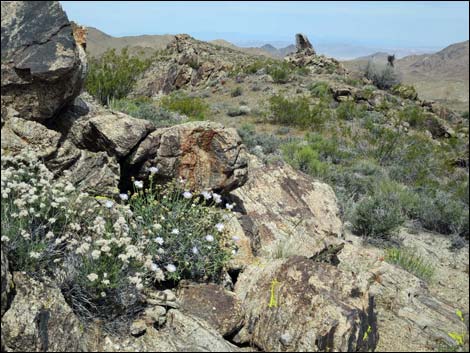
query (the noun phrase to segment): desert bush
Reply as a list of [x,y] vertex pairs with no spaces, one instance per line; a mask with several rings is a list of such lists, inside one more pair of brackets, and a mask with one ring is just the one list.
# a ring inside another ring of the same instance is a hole
[[389,65],[381,66],[370,61],[369,61],[366,66],[364,70],[365,77],[373,82],[374,85],[380,89],[389,89],[399,84],[399,80],[398,76],[395,72],[393,67]]
[[368,237],[374,237],[387,239],[393,234],[396,229],[404,223],[404,215],[399,201],[399,197],[394,193],[378,192],[364,198],[357,204],[353,212],[352,221],[353,231],[357,234]]
[[328,83],[323,81],[317,81],[319,82],[315,82],[309,86],[309,89],[311,93],[314,97],[321,98],[331,98],[331,91]]
[[238,86],[232,90],[231,93],[231,97],[236,97],[241,96],[243,92],[241,87]]
[[160,102],[160,106],[165,109],[170,111],[174,111],[183,114],[187,116],[192,120],[206,120],[206,115],[209,111],[209,107],[207,103],[205,103],[203,99],[196,97],[190,97],[184,94],[174,94],[163,97]]
[[386,250],[385,259],[387,262],[398,265],[407,271],[426,281],[430,281],[433,276],[435,271],[434,267],[427,259],[420,255],[416,249],[406,248],[391,248]]
[[267,72],[272,78],[275,83],[282,83],[280,84],[287,83],[289,80],[290,76],[292,72],[292,68],[287,64],[289,63],[282,62],[280,63],[273,64],[267,67]]
[[137,79],[150,65],[152,61],[151,59],[141,59],[137,56],[130,56],[127,48],[123,48],[120,54],[116,53],[115,49],[111,49],[107,51],[99,58],[90,57],[89,62],[88,73],[85,84],[86,90],[103,104],[108,104],[111,99],[120,99],[126,97],[131,91],[134,86]]
[[325,174],[327,167],[327,165],[320,160],[319,154],[311,145],[294,142],[290,142],[282,145],[281,149],[285,160],[295,168],[303,172],[313,176],[321,176]]
[[176,117],[176,114],[159,107],[148,98],[141,97],[143,98],[131,99],[126,98],[120,99],[112,99],[109,104],[110,109],[122,112],[136,118],[148,120],[152,122],[159,127],[165,127],[175,125],[181,122],[181,119]]
[[315,105],[311,106],[308,97],[300,97],[290,100],[287,99],[280,95],[275,95],[270,98],[269,103],[270,104],[269,108],[271,112],[273,120],[276,123],[287,125],[298,125],[302,127],[314,128],[321,129],[325,123],[331,116],[331,112],[328,108],[326,102],[321,101]]
[[468,120],[469,120],[469,111],[465,111],[467,112],[463,112],[461,115],[463,119]]
[[408,123],[411,127],[415,128],[419,127],[423,127],[424,123],[426,119],[425,115],[422,109],[419,107],[415,105],[411,105],[406,107],[398,113],[398,118],[399,116],[400,121],[404,121]]
[[267,155],[275,153],[279,148],[282,142],[283,141],[274,135],[265,133],[256,133],[255,127],[250,124],[243,124],[237,130],[243,142],[247,147],[249,151],[253,153],[253,152],[258,146],[262,148],[262,152]]
[[347,102],[341,102],[336,110],[336,115],[338,119],[345,120],[353,120],[362,118],[366,115],[365,114],[366,109],[362,106],[350,101],[345,101]]
[[446,192],[441,190],[434,191],[427,191],[421,192],[417,212],[417,218],[425,229],[438,232],[444,234],[458,234],[468,238],[469,210],[467,205]]

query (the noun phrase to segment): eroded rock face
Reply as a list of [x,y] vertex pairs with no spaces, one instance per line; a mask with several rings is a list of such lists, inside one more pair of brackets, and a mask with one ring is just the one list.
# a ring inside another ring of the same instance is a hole
[[164,327],[157,330],[151,325],[147,327],[144,334],[138,337],[112,336],[99,335],[93,339],[90,339],[88,347],[90,351],[134,352],[237,352],[241,351],[238,347],[228,342],[209,325],[204,320],[185,314],[178,310],[170,309],[167,313],[167,320]]
[[240,301],[235,294],[224,289],[222,286],[214,284],[188,284],[180,286],[177,295],[181,301],[181,310],[194,316],[203,319],[216,329],[218,333],[224,336],[230,335],[237,331],[244,324],[244,312]]
[[16,293],[9,309],[2,317],[2,342],[9,351],[19,352],[24,351],[49,351],[54,352],[77,351],[86,351],[83,339],[84,333],[78,320],[66,302],[59,289],[50,284],[34,280],[19,272],[14,272],[13,277]]
[[44,121],[51,118],[80,92],[85,75],[86,58],[83,49],[77,46],[72,34],[72,29],[66,15],[57,1],[8,1],[1,4],[2,19],[1,24],[2,77],[1,81],[2,101],[2,108],[7,107],[15,109],[22,119]]
[[258,161],[256,157],[250,156],[250,178],[246,184],[233,192],[234,200],[240,207],[256,228],[259,239],[253,239],[253,244],[258,243],[258,255],[264,257],[275,257],[279,254],[294,254],[310,257],[322,251],[329,245],[341,243],[342,223],[339,217],[339,210],[333,190],[326,184],[316,181],[304,174],[295,170],[287,164],[281,163],[275,165],[265,166]]
[[0,250],[1,260],[1,317],[4,313],[7,308],[9,297],[13,287],[13,284],[11,279],[11,275],[9,271],[8,260],[6,256],[4,255],[3,250]]
[[295,256],[288,259],[281,259],[252,265],[239,276],[235,290],[243,302],[246,312],[246,324],[233,340],[238,343],[251,342],[263,351],[367,351],[374,349],[378,338],[375,315],[373,311],[374,301],[368,293],[365,285],[346,272],[341,271],[332,265],[313,261],[304,257]]
[[247,179],[247,157],[246,150],[238,135],[234,129],[224,128],[221,124],[209,122],[193,122],[168,128],[158,129],[147,136],[140,144],[127,161],[126,166],[138,179],[145,179],[149,176],[148,168],[154,166],[159,168],[156,178],[164,181],[176,178],[184,178],[192,189],[205,190],[230,191],[244,184]]

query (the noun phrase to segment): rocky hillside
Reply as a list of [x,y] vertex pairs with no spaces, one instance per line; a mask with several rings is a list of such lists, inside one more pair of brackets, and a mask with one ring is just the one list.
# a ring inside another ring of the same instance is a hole
[[[129,83],[115,78],[127,77],[129,60],[116,60],[101,67],[112,72],[87,78],[99,61],[86,59],[82,29],[70,24],[58,1],[42,2],[2,2],[2,57],[1,144],[2,150],[1,351],[208,351],[231,352],[262,351],[407,351],[468,350],[468,121],[435,103],[419,99],[409,87],[401,86],[392,91],[379,90],[363,77],[350,73],[336,60],[318,55],[307,37],[296,35],[296,51],[282,60],[268,59],[196,40],[187,35],[176,35],[148,66],[135,65],[143,71]],[[104,107],[82,89],[86,87],[111,87]]]
[[[469,40],[451,45],[436,53],[419,55],[412,55],[396,60],[396,66],[402,77],[403,82],[414,85],[422,97],[426,99],[431,99],[444,102],[461,110],[468,110],[469,82]],[[344,63],[349,69],[359,70],[365,66],[369,60],[386,64],[388,53],[377,53],[370,56],[359,58],[349,62]]]

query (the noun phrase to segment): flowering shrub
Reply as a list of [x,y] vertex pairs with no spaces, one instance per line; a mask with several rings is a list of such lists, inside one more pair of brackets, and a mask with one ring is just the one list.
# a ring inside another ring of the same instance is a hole
[[79,193],[69,182],[54,180],[52,175],[42,163],[36,160],[34,154],[28,153],[18,156],[2,156],[2,244],[9,259],[13,271],[24,271],[37,275],[49,274],[58,281],[66,298],[76,312],[87,319],[98,317],[108,320],[120,317],[121,321],[142,309],[141,292],[147,287],[163,285],[165,281],[176,282],[182,278],[196,280],[218,280],[232,252],[236,252],[236,246],[226,234],[224,223],[229,217],[233,205],[226,204],[223,211],[221,196],[210,191],[204,191],[199,194],[186,189],[182,182],[172,182],[166,185],[153,185],[153,175],[159,171],[157,167],[150,168],[149,186],[145,189],[142,181],[134,180],[134,193],[116,195],[116,200]]

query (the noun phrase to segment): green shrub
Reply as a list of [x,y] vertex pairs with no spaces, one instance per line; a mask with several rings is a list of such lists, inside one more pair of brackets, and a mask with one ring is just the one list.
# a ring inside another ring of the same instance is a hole
[[352,221],[353,231],[357,234],[368,237],[387,238],[394,233],[395,230],[404,223],[404,216],[402,211],[402,207],[396,194],[392,193],[376,193],[376,194],[366,197],[357,204],[352,215]]
[[461,115],[463,119],[468,120],[469,120],[469,111],[465,111],[467,112],[463,112]]
[[419,127],[423,127],[424,123],[426,119],[425,115],[423,111],[420,107],[413,105],[405,107],[402,111],[401,110],[398,114],[400,121],[403,121],[408,122],[411,127],[415,128]]
[[246,145],[250,152],[254,152],[256,147],[259,146],[261,147],[264,154],[272,154],[278,151],[280,145],[282,141],[277,137],[275,135],[263,133],[256,133],[255,127],[250,124],[243,124],[237,131],[241,138],[243,143]]
[[345,120],[353,120],[363,118],[365,115],[365,109],[363,106],[359,105],[354,102],[350,101],[345,101],[347,102],[341,102],[336,110],[336,114],[338,119]]
[[424,192],[420,194],[419,207],[417,211],[417,218],[425,229],[426,229],[438,232],[442,234],[458,234],[468,238],[469,210],[468,206],[442,190],[438,190],[436,193]]
[[175,125],[181,122],[181,119],[175,117],[175,114],[155,105],[150,99],[146,98],[130,99],[125,98],[121,99],[114,99],[110,101],[109,105],[112,110],[123,112],[133,117],[141,119],[149,120],[159,127],[165,127]]
[[168,96],[163,97],[160,102],[160,106],[167,110],[177,112],[183,114],[187,116],[192,120],[205,120],[209,107],[207,103],[205,103],[203,99],[196,97],[190,97],[184,94],[173,94]]
[[241,87],[238,86],[231,91],[231,95],[232,97],[236,97],[241,96],[243,92]]
[[310,145],[305,145],[295,142],[285,144],[281,147],[283,154],[285,160],[295,168],[303,172],[313,176],[320,176],[324,175],[327,169],[327,165],[320,161],[318,151],[314,150]]
[[141,59],[136,56],[130,56],[127,48],[123,48],[120,54],[116,54],[115,48],[107,51],[99,58],[90,57],[89,62],[88,73],[85,84],[86,90],[103,104],[108,104],[111,99],[120,99],[126,97],[131,91],[140,75],[149,67],[152,61],[151,59]]
[[309,89],[311,93],[314,97],[321,98],[331,98],[331,91],[328,83],[323,81],[319,81],[310,85]]
[[271,114],[274,122],[277,123],[287,125],[297,125],[303,127],[321,129],[325,123],[331,116],[331,112],[328,108],[326,102],[321,101],[315,105],[311,106],[308,97],[299,97],[292,100],[289,100],[280,95],[276,95],[271,97],[269,101]]
[[278,64],[269,66],[267,72],[272,78],[275,83],[287,83],[289,80],[291,72],[291,68],[286,64],[288,63],[280,63],[282,64]]
[[386,250],[385,260],[390,263],[398,265],[407,271],[426,281],[430,281],[433,276],[435,271],[434,267],[430,262],[420,255],[416,249],[402,248],[391,248]]
[[365,77],[372,81],[374,85],[380,89],[389,89],[399,84],[399,80],[397,75],[395,72],[393,67],[389,65],[381,66],[370,61],[369,61],[364,70]]

